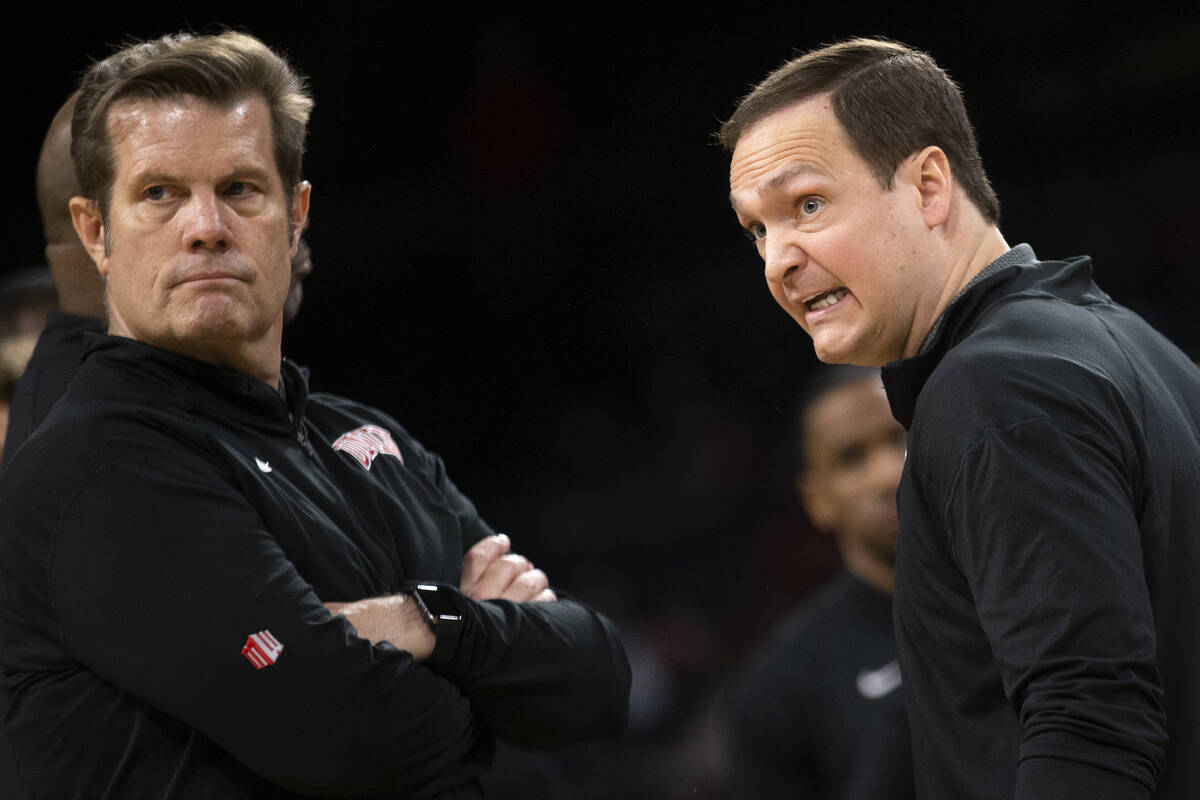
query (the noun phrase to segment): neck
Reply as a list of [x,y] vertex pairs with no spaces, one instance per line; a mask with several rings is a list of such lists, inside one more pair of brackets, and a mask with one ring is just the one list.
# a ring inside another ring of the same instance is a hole
[[925,314],[922,326],[914,328],[913,334],[906,344],[903,357],[909,357],[915,355],[938,319],[952,301],[983,269],[1010,249],[999,229],[994,225],[984,222],[979,218],[979,224],[973,227],[971,236],[958,237],[962,240],[947,248],[947,267],[941,291],[930,311]]
[[894,563],[881,558],[862,547],[849,547],[843,546],[842,551],[843,561],[848,571],[871,586],[888,595],[894,594]]
[[189,358],[223,368],[230,369],[267,384],[277,391],[280,383],[281,347],[282,324],[280,319],[261,336],[252,339],[211,337],[200,341],[167,337],[152,337],[142,336],[125,325],[117,312],[110,307],[108,334],[134,339]]
[[181,349],[176,351],[198,360],[239,372],[251,378],[267,384],[277,391],[280,383],[281,346],[277,338],[272,341],[239,342],[236,347],[222,348],[219,343],[210,351],[197,350],[187,351]]

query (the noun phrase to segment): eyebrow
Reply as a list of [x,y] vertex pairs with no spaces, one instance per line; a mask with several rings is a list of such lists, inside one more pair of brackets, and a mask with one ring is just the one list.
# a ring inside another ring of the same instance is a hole
[[148,171],[134,174],[131,183],[136,186],[149,185],[170,184],[178,181],[177,177],[161,171]]
[[[262,168],[250,166],[236,168],[219,177],[217,184],[226,184],[241,180],[249,180],[269,183],[271,176],[270,171]],[[185,180],[181,175],[169,173],[157,170],[153,170],[142,173],[138,173],[133,176],[133,183],[140,185],[174,184]]]
[[[793,163],[786,168],[776,173],[757,188],[756,192],[760,197],[774,191],[789,183],[799,176],[808,176],[829,177],[827,173],[816,165],[810,162],[799,161]],[[738,208],[732,191],[729,196],[731,206],[736,213]]]

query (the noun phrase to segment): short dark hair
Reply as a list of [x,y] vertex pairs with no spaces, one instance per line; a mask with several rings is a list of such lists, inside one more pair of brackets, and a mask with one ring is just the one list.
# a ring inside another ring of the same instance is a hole
[[822,47],[788,61],[772,72],[740,101],[734,113],[720,128],[717,139],[731,152],[745,131],[768,116],[823,92],[830,92],[834,113],[856,152],[869,165],[882,187],[890,190],[897,167],[906,158],[932,144],[946,152],[953,174],[986,220],[998,224],[1001,208],[984,170],[975,137],[958,85],[925,53],[886,39],[856,38]]
[[115,102],[129,98],[157,100],[192,95],[220,107],[252,94],[263,96],[270,110],[275,162],[288,197],[300,180],[307,125],[313,102],[307,90],[305,78],[282,57],[253,36],[232,30],[213,34],[178,33],[147,41],[130,42],[107,58],[92,65],[82,79],[72,121],[72,155],[83,195],[97,201],[104,217],[111,197],[115,166],[108,128],[108,113]]

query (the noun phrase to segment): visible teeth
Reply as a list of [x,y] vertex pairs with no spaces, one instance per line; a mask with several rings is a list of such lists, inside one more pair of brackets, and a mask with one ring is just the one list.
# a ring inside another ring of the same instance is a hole
[[849,290],[843,287],[835,291],[828,293],[809,303],[809,310],[819,310],[832,305],[841,300]]

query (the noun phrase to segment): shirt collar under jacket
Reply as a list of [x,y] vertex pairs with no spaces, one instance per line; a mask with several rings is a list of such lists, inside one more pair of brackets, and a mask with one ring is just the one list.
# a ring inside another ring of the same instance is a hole
[[893,415],[907,430],[911,427],[918,397],[927,380],[948,351],[970,334],[991,308],[1011,297],[1038,295],[1055,297],[1076,302],[1109,299],[1092,281],[1092,266],[1090,257],[1080,256],[1061,261],[1038,261],[1032,247],[1020,243],[984,268],[951,302],[939,317],[916,355],[888,363],[882,369],[883,381]]

